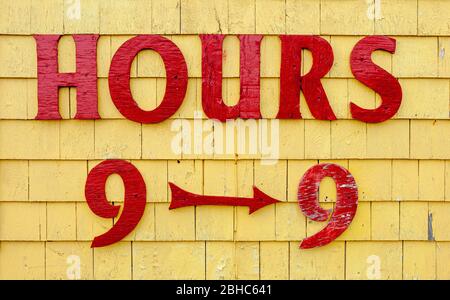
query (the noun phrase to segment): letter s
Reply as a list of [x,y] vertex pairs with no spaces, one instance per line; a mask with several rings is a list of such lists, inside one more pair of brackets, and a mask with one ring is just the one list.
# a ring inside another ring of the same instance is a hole
[[352,72],[356,79],[379,94],[382,100],[382,104],[377,109],[365,109],[360,107],[353,103],[350,103],[350,108],[353,118],[369,123],[378,123],[388,120],[396,114],[400,107],[402,99],[402,90],[398,80],[389,73],[380,67],[374,64],[371,58],[372,53],[377,50],[384,50],[395,54],[396,44],[395,39],[383,36],[371,36],[364,38],[357,43],[352,51],[350,63]]

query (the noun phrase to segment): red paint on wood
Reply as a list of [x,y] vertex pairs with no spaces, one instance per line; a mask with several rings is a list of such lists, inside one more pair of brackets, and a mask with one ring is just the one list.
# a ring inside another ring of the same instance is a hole
[[316,234],[303,240],[300,246],[302,249],[306,249],[323,246],[333,241],[347,229],[355,216],[358,204],[358,190],[353,176],[344,168],[335,164],[321,164],[313,167],[308,170],[303,177],[299,186],[298,195],[299,205],[302,211],[306,216],[314,221],[323,222],[329,219],[331,212],[322,208],[319,203],[319,198],[318,193],[320,183],[324,177],[331,177],[336,183],[337,198],[334,210],[327,226]]
[[[321,120],[336,120],[336,117],[328,101],[328,99],[320,80],[329,72],[333,64],[334,57],[332,49],[329,43],[321,37],[315,36],[284,35],[280,36],[282,48],[281,68],[280,77],[280,106],[277,118],[282,119],[301,119],[300,106],[300,91],[302,91],[308,106],[314,118]],[[311,51],[313,59],[312,67],[309,73],[301,76],[302,49]]]
[[380,67],[374,64],[371,58],[372,53],[377,50],[384,50],[395,54],[396,44],[395,39],[383,36],[370,36],[362,39],[357,43],[352,52],[350,62],[352,72],[356,79],[379,94],[382,100],[381,105],[375,109],[365,109],[360,107],[353,103],[350,103],[350,108],[353,118],[370,123],[377,123],[385,121],[391,118],[396,114],[400,107],[402,99],[402,89],[397,79]]
[[120,241],[133,231],[139,222],[144,212],[146,204],[146,185],[140,173],[131,163],[121,160],[106,160],[91,170],[88,176],[85,188],[85,196],[89,207],[96,215],[105,218],[115,218],[119,215],[120,206],[110,204],[107,199],[105,189],[106,179],[113,174],[118,174],[122,178],[125,189],[125,196],[122,213],[111,229],[107,232],[94,238],[91,247],[102,247],[110,245]]
[[[140,35],[129,40],[120,47],[112,59],[109,75],[109,86],[112,99],[115,105],[118,109],[127,119],[141,123],[158,123],[164,121],[175,113],[181,105],[186,93],[188,78],[187,66],[184,58],[178,47],[170,40],[161,36],[155,35]],[[155,109],[151,111],[142,110],[133,99],[130,86],[130,71],[133,60],[139,52],[146,49],[154,50],[160,55],[164,63],[166,71],[166,88],[164,97],[160,105]]]
[[279,202],[279,201],[269,196],[261,191],[256,187],[253,188],[254,194],[253,198],[228,197],[226,196],[207,196],[194,194],[186,191],[180,188],[173,183],[169,183],[172,194],[172,201],[171,199],[170,209],[175,209],[190,206],[218,205],[225,206],[249,206],[249,215],[264,207]]
[[238,118],[247,119],[261,119],[260,106],[260,48],[262,35],[239,35],[240,45],[240,100],[235,106],[229,106],[224,103],[222,96],[222,64],[223,42],[225,35],[209,34],[200,35],[202,43],[202,103],[205,114],[212,119],[217,119],[223,122],[229,119],[234,119]]
[[58,73],[58,43],[61,37],[60,35],[34,35],[37,46],[38,95],[38,111],[36,119],[41,120],[54,120],[61,119],[59,107],[58,91],[60,87],[77,87],[77,111],[74,119],[99,119],[98,109],[97,84],[97,42],[100,35],[73,35],[76,47],[76,73]]

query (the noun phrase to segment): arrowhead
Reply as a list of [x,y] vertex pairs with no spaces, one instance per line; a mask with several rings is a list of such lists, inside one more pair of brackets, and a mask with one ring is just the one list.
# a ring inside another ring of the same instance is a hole
[[186,206],[186,196],[188,193],[174,184],[170,182],[169,181],[169,186],[171,190],[172,198],[169,209],[171,210],[174,209],[180,208]]
[[254,194],[252,203],[249,206],[249,214],[251,214],[264,207],[270,205],[274,204],[280,201],[269,196],[254,186],[253,188]]

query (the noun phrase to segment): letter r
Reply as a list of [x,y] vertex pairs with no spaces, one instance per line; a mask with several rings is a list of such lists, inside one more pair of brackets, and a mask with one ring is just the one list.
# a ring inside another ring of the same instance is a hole
[[[300,91],[304,93],[306,102],[314,118],[321,120],[336,120],[336,117],[330,105],[326,94],[322,85],[321,80],[329,71],[332,67],[334,58],[331,46],[325,39],[317,36],[293,35],[280,35],[282,57],[280,76],[280,106],[277,119],[301,119],[300,106]],[[309,73],[301,76],[302,49],[309,49],[313,57],[313,64]]]

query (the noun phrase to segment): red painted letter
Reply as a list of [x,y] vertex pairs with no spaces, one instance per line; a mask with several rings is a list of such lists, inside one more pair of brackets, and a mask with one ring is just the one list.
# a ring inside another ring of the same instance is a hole
[[392,38],[381,36],[372,36],[364,38],[357,43],[351,54],[351,69],[356,79],[375,91],[381,96],[382,102],[378,108],[374,109],[364,109],[350,102],[350,108],[353,118],[370,123],[376,123],[386,121],[396,114],[401,104],[402,98],[402,90],[398,80],[386,71],[373,63],[371,57],[372,53],[377,50],[384,50],[394,54],[396,47],[396,41]]
[[[328,73],[332,66],[334,58],[332,49],[329,43],[321,37],[313,36],[299,36],[293,35],[289,36],[281,35],[282,55],[280,79],[280,107],[277,118],[282,119],[301,119],[300,106],[300,91],[303,91],[308,106],[314,118],[322,120],[335,120],[336,117],[329,104],[327,97],[320,80]],[[307,49],[311,51],[313,58],[313,64],[309,73],[301,77],[301,56],[302,49]]]
[[335,208],[328,225],[323,229],[314,235],[303,240],[300,247],[305,249],[323,246],[333,241],[345,231],[352,221],[356,213],[358,202],[358,190],[353,176],[345,169],[335,164],[321,164],[313,167],[305,173],[299,186],[298,196],[300,208],[305,215],[314,221],[323,222],[329,220],[330,212],[320,207],[318,200],[318,191],[320,183],[324,177],[330,177],[336,182],[337,198]]
[[260,106],[260,47],[262,35],[239,35],[240,45],[240,101],[234,106],[227,106],[222,99],[222,50],[224,35],[200,35],[202,42],[202,103],[205,114],[210,118],[222,121],[239,118],[246,119],[261,119]]
[[[142,35],[133,38],[124,43],[115,54],[112,60],[109,75],[109,86],[112,99],[115,105],[121,113],[123,115],[130,120],[141,123],[156,123],[161,122],[173,115],[181,105],[186,93],[187,85],[187,68],[185,60],[180,50],[173,42],[166,38],[155,35]],[[157,108],[151,111],[145,111],[139,108],[132,96],[130,85],[130,73],[131,65],[138,52],[148,49],[158,52],[164,63],[166,71],[166,91],[162,102]]]
[[98,109],[97,86],[97,45],[98,35],[72,35],[76,45],[76,73],[58,73],[58,42],[61,36],[57,35],[34,35],[37,44],[38,80],[38,113],[35,119],[45,120],[62,119],[59,110],[58,91],[59,87],[77,87],[77,112],[74,119],[99,119]]
[[123,210],[119,218],[108,232],[96,237],[93,241],[91,247],[101,247],[113,244],[121,240],[129,234],[138,224],[144,212],[146,204],[146,188],[144,180],[138,170],[131,163],[121,160],[108,160],[101,163],[91,170],[88,176],[85,188],[85,196],[89,207],[95,214],[103,218],[115,218],[119,215],[120,206],[111,205],[106,198],[105,187],[106,181],[109,176],[113,174],[117,174],[121,176],[125,189],[125,197],[123,205]]

